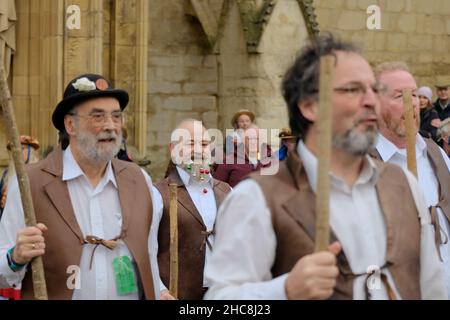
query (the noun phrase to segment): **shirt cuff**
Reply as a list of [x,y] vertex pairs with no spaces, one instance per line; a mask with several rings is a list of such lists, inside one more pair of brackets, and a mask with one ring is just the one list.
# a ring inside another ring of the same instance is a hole
[[288,273],[272,279],[268,281],[253,283],[250,282],[245,284],[240,288],[241,294],[239,299],[248,300],[286,300],[287,298],[285,290],[285,283]]
[[287,278],[289,274],[287,273],[275,278],[271,281],[273,284],[274,293],[275,297],[271,299],[274,299],[287,300],[287,297],[285,289],[285,283]]
[[0,283],[5,284],[9,287],[14,287],[12,288],[20,289],[21,287],[21,283],[25,273],[26,267],[25,265],[22,270],[15,272],[9,267],[6,255],[7,251],[1,249],[0,254]]

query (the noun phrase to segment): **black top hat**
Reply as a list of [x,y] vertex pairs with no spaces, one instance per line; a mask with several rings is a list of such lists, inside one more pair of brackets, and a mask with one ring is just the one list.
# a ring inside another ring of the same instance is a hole
[[70,81],[64,92],[63,100],[59,102],[54,111],[52,117],[52,121],[54,125],[59,131],[65,131],[64,120],[64,116],[68,113],[78,104],[90,98],[105,97],[115,97],[119,102],[121,110],[122,110],[126,107],[129,100],[129,97],[127,92],[121,89],[114,89],[109,81],[100,75],[94,74],[83,74]]

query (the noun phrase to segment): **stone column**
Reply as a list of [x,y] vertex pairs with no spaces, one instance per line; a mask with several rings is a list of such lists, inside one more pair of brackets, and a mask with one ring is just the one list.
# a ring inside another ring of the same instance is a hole
[[31,134],[39,139],[43,150],[57,142],[56,132],[51,125],[51,114],[56,104],[62,96],[62,91],[63,41],[64,7],[61,1],[44,0],[40,1],[24,0],[16,0],[18,21],[17,26],[17,51],[14,57],[11,91],[13,96],[13,101],[20,134]]
[[65,0],[65,8],[70,5],[79,5],[81,12],[81,24],[80,29],[74,29],[70,30],[66,28],[64,34],[64,83],[66,83],[81,73],[93,73],[102,74],[103,48],[103,0]]
[[130,95],[130,99],[129,104],[125,112],[125,125],[129,133],[127,143],[136,147],[141,156],[145,156],[146,146],[147,106],[147,72],[148,38],[148,29],[149,9],[147,0],[117,0],[112,4],[111,17],[111,47],[110,76],[116,86],[124,89],[128,91]]

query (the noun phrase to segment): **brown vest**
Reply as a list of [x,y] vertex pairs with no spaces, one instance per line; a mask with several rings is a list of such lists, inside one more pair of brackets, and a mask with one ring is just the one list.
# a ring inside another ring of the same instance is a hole
[[[435,174],[439,187],[438,191],[439,201],[436,207],[440,207],[444,213],[450,223],[450,173],[437,144],[431,139],[427,138],[423,138],[426,143],[427,147],[427,155]],[[370,153],[371,156],[377,159],[382,160],[381,156],[377,150],[373,149]]]
[[[315,224],[315,196],[309,185],[304,168],[297,153],[293,151],[280,166],[278,173],[272,176],[253,175],[252,177],[261,187],[268,205],[272,213],[272,219],[277,241],[276,257],[271,271],[274,277],[289,272],[300,258],[314,252]],[[376,189],[380,202],[380,206],[385,219],[387,232],[387,247],[386,264],[392,275],[399,293],[403,299],[420,299],[420,234],[421,230],[416,207],[406,177],[400,168],[396,166],[379,162],[380,170],[380,177]],[[353,274],[342,250],[337,259],[340,272],[332,299],[351,299],[353,295]],[[330,242],[336,241],[336,236],[332,232]]]
[[427,154],[430,161],[431,165],[434,170],[439,186],[439,201],[436,207],[440,207],[444,213],[450,223],[450,173],[444,159],[442,154],[439,149],[439,147],[432,139],[424,138],[427,145]]
[[[179,261],[178,298],[183,300],[187,299],[194,300],[202,299],[203,275],[205,260],[205,241],[207,236],[204,234],[207,230],[200,214],[196,208],[176,169],[173,169],[167,178],[154,185],[161,193],[164,205],[163,215],[159,226],[158,245],[158,259],[160,275],[161,279],[166,287],[169,288],[170,270],[170,220],[169,216],[170,202],[170,196],[169,183],[176,183],[178,186],[178,229]],[[217,208],[218,208],[231,188],[227,183],[213,179],[213,187]]]
[[[450,222],[450,175],[449,171],[437,144],[431,139],[427,138],[423,138],[427,145],[427,155],[438,182],[438,194],[439,200],[437,204],[429,208],[431,216],[431,221],[435,230],[435,243],[438,250],[438,254],[441,260],[442,261],[440,249],[440,245],[446,243],[441,236],[441,229],[437,213],[436,208],[440,207],[449,222]],[[375,148],[370,151],[371,156],[377,159],[382,160],[381,156],[376,148]]]
[[[74,265],[79,266],[84,241],[82,233],[76,219],[66,183],[62,181],[63,166],[61,149],[59,147],[44,160],[28,168],[32,195],[37,221],[45,224],[49,229],[44,235],[46,243],[46,250],[43,261],[49,299],[72,299],[73,291],[67,287],[67,280],[70,274],[66,273],[69,266]],[[138,276],[141,280],[144,294],[146,299],[154,299],[154,288],[147,243],[150,230],[152,215],[152,203],[148,187],[144,177],[139,167],[131,163],[114,159],[112,165],[118,187],[123,219],[121,238],[125,243],[130,251],[136,264]],[[22,285],[23,299],[34,299],[31,278],[31,272],[27,272]]]

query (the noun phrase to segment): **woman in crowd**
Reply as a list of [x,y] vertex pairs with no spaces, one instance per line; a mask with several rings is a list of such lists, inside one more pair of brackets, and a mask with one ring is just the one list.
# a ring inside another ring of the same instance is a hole
[[417,93],[419,97],[420,105],[420,129],[419,131],[421,135],[427,138],[432,138],[436,143],[438,139],[437,134],[437,130],[440,125],[440,120],[437,112],[434,108],[432,104],[432,91],[428,86],[424,86],[419,88]]

